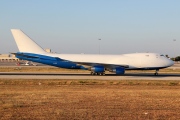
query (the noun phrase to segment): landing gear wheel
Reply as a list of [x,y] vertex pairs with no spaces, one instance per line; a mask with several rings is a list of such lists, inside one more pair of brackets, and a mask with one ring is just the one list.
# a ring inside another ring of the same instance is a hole
[[158,70],[159,72],[158,68],[154,74],[156,76],[158,76]]
[[89,73],[92,75],[96,75],[96,73],[94,72]]
[[103,73],[100,73],[100,75],[103,75]]
[[155,76],[158,76],[158,73],[154,73]]
[[105,75],[105,72],[92,72],[89,74],[94,75]]
[[103,72],[102,75],[105,75],[105,72]]

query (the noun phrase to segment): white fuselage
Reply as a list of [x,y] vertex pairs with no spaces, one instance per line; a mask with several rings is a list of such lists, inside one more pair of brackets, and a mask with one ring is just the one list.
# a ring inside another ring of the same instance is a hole
[[91,54],[59,54],[58,54],[47,53],[42,55],[45,55],[55,57],[59,57],[59,58],[79,63],[95,63],[104,64],[121,65],[127,65],[130,67],[127,69],[151,68],[165,68],[170,66],[174,64],[174,62],[162,55],[155,53],[133,53],[129,54],[115,55],[109,55]]

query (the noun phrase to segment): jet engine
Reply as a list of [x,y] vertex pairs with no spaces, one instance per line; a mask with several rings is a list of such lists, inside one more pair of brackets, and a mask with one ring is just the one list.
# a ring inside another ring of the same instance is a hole
[[96,66],[92,67],[89,69],[95,73],[103,73],[105,70],[106,69],[102,66]]
[[113,69],[109,72],[113,72],[120,75],[120,74],[124,74],[125,72],[125,68],[123,67],[117,67]]

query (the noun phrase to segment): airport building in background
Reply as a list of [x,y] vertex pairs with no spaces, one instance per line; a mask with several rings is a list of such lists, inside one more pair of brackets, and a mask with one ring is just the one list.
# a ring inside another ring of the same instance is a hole
[[0,61],[3,61],[1,62],[6,61],[10,61],[8,62],[13,61],[19,61],[19,59],[14,56],[16,55],[8,54],[0,54]]

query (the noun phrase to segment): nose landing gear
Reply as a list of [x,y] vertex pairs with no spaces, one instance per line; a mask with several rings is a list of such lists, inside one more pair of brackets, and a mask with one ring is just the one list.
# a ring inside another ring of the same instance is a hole
[[158,76],[158,73],[159,69],[156,69],[155,73],[153,74],[156,76]]

